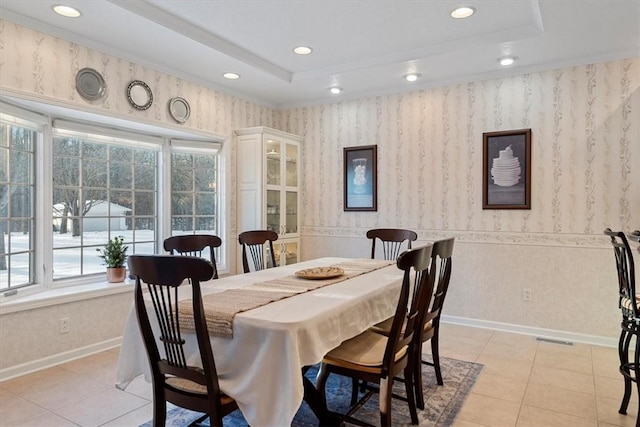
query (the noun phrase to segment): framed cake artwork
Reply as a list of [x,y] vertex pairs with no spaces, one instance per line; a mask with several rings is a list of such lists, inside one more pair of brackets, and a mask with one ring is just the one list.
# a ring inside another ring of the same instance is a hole
[[531,209],[531,129],[507,130],[506,131],[488,132],[483,133],[483,209]]

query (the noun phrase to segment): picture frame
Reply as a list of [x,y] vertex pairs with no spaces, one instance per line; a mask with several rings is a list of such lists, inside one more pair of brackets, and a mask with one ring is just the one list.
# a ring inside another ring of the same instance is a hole
[[368,145],[366,146],[344,147],[343,151],[344,171],[344,211],[377,211],[377,145]]
[[531,209],[531,129],[512,130],[483,133],[483,175],[482,179],[483,191],[483,209]]

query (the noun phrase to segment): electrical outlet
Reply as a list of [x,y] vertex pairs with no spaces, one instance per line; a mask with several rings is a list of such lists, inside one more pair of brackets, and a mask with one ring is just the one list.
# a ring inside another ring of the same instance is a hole
[[523,301],[527,302],[531,302],[532,300],[532,290],[530,289],[523,289],[523,296],[522,294]]
[[62,334],[69,333],[70,329],[70,319],[68,318],[61,318],[59,321],[59,333]]

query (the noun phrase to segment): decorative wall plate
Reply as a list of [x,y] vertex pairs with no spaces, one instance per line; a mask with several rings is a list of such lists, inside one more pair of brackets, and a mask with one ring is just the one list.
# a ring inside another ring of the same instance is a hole
[[152,92],[150,88],[145,82],[138,80],[134,80],[129,83],[127,90],[127,98],[131,106],[139,110],[146,110],[152,105],[153,101],[153,96]]
[[91,101],[96,100],[105,95],[106,91],[106,84],[100,73],[91,68],[84,68],[79,70],[76,76],[76,88],[79,94],[84,98]]
[[169,111],[171,116],[179,123],[185,123],[188,119],[190,115],[190,107],[188,103],[184,98],[178,97],[173,97],[169,102]]

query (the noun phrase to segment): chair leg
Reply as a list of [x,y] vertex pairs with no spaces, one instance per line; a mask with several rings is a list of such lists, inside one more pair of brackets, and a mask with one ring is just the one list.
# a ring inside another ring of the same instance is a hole
[[411,418],[411,423],[414,425],[418,425],[418,419],[416,405],[416,398],[414,394],[414,384],[412,380],[414,373],[414,366],[417,364],[411,359],[404,370],[405,386],[407,401],[409,405],[410,414]]
[[439,325],[434,325],[434,329],[435,328],[433,337],[431,339],[431,345],[433,361],[436,377],[438,385],[443,385],[443,380],[441,372],[439,356]]
[[393,382],[393,378],[388,376],[387,378],[382,378],[380,382],[379,395],[379,403],[380,413],[381,427],[392,427],[391,410],[392,390]]
[[360,386],[358,379],[352,378],[352,384],[351,401],[350,406],[354,406],[357,402],[359,394],[358,395]]
[[153,427],[165,427],[166,421],[166,402],[162,385],[157,384],[154,380],[153,389]]
[[620,370],[623,376],[624,382],[624,393],[622,402],[618,412],[621,414],[626,414],[631,395],[631,385],[630,372],[628,368],[628,351],[632,335],[627,330],[623,323],[618,347],[620,363]]
[[423,387],[422,376],[422,342],[413,351],[413,360],[410,360],[409,363],[412,367],[413,378],[415,393],[415,399],[417,408],[423,410],[425,406],[424,403]]
[[638,392],[638,410],[636,418],[636,427],[640,427],[640,332],[638,329],[640,325],[634,324],[634,332],[636,343],[635,343],[634,366],[633,366],[637,392]]

